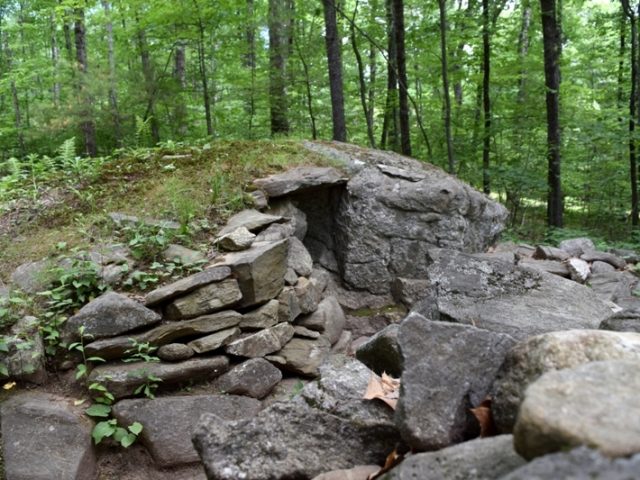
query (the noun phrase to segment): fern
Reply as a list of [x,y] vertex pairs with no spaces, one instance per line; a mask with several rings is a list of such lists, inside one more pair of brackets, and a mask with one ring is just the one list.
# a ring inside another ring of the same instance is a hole
[[63,169],[67,170],[70,167],[74,166],[76,162],[76,141],[75,137],[71,137],[63,142],[61,146],[58,149],[59,156],[58,157],[62,164]]
[[145,120],[137,114],[135,120],[135,141],[136,147],[147,146],[150,144],[151,134],[150,127],[150,123],[151,117],[149,117]]

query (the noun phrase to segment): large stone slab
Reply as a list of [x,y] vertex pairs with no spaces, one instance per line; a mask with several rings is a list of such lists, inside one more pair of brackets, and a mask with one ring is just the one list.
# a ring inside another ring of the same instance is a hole
[[92,340],[117,336],[130,331],[145,327],[149,327],[159,322],[161,318],[158,314],[126,296],[113,292],[107,292],[86,305],[65,322],[65,331],[68,336],[75,338],[79,337],[78,328],[84,327],[84,336]]
[[173,320],[191,318],[221,310],[236,305],[242,298],[242,293],[236,280],[231,278],[218,282],[209,284],[178,298],[174,299],[165,309],[165,314],[167,318]]
[[591,362],[572,369],[547,372],[526,389],[514,429],[514,442],[516,450],[524,457],[529,459],[582,445],[597,449],[609,457],[624,457],[640,453],[640,416],[631,412],[640,412],[640,359],[633,361],[617,361]]
[[106,360],[122,358],[126,355],[126,351],[132,348],[132,339],[139,343],[148,343],[153,346],[161,346],[183,338],[207,334],[227,329],[238,325],[242,319],[242,315],[234,311],[226,311],[202,316],[194,319],[167,323],[141,334],[111,338],[93,342],[85,346],[85,351],[88,356],[98,356]]
[[502,435],[494,437],[474,440],[433,452],[415,454],[408,457],[403,462],[381,478],[383,480],[447,480],[451,479],[462,480],[494,480],[524,465],[526,461],[516,453],[513,446],[513,439],[511,435]]
[[450,250],[432,249],[428,253],[431,263],[425,272],[432,285],[426,299],[414,306],[415,310],[430,318],[474,325],[480,328],[508,334],[517,339],[523,339],[536,334],[561,330],[597,328],[600,322],[611,315],[611,309],[603,302],[594,296],[590,289],[575,282],[533,269],[481,256],[476,256]]
[[403,359],[403,367],[400,395],[395,419],[404,439],[415,450],[436,450],[461,441],[478,431],[477,422],[470,413],[470,409],[479,405],[489,393],[492,383],[506,353],[516,343],[511,337],[465,325],[430,321],[415,313],[408,316],[401,324],[398,339]]
[[241,332],[239,328],[229,328],[231,329],[222,330],[213,334],[205,336],[189,342],[188,346],[192,348],[196,353],[200,354],[210,352],[220,348],[230,343],[239,337]]
[[253,184],[262,190],[271,198],[283,196],[289,194],[303,192],[323,187],[342,184],[346,182],[346,178],[336,169],[328,167],[297,167],[282,173],[259,179],[254,180]]
[[246,209],[248,210],[243,210],[229,218],[226,225],[222,228],[218,234],[220,236],[226,235],[234,231],[239,228],[243,227],[252,232],[259,230],[273,223],[283,221],[283,217],[274,215],[265,214],[253,209]]
[[199,457],[190,439],[200,417],[205,413],[211,413],[226,421],[246,419],[258,413],[261,408],[260,402],[251,398],[232,395],[191,395],[189,396],[175,396],[151,399],[140,399],[122,400],[113,407],[113,414],[121,425],[129,425],[135,422],[142,423],[143,429],[139,438],[151,454],[155,462],[162,467],[169,467],[198,462]]
[[221,281],[227,278],[231,275],[231,269],[227,267],[218,267],[209,268],[197,273],[179,280],[173,283],[157,288],[145,296],[145,304],[148,306],[154,306],[163,302],[167,302],[178,296],[183,295],[191,291],[208,284]]
[[282,378],[282,373],[268,361],[262,358],[255,358],[246,361],[236,366],[221,376],[217,378],[214,384],[217,391],[230,394],[244,395],[258,399],[264,398]]
[[247,336],[234,341],[227,345],[225,349],[227,353],[234,355],[252,358],[263,357],[279,350],[291,339],[294,333],[294,329],[289,323],[281,323],[272,327]]
[[1,405],[3,457],[5,478],[9,480],[87,480],[96,478],[96,460],[91,438],[92,422],[67,399],[47,394],[37,393],[23,393],[13,397]]
[[539,335],[520,343],[508,352],[498,374],[492,389],[493,404],[492,409],[497,427],[501,432],[511,432],[526,388],[546,372],[571,368],[594,361],[626,359],[635,361],[640,359],[640,334],[604,331],[600,330],[570,330]]
[[138,362],[116,365],[109,364],[96,367],[90,374],[88,378],[88,384],[96,382],[100,383],[117,398],[132,396],[136,388],[148,382],[151,375],[160,379],[151,383],[157,383],[159,389],[176,385],[186,381],[195,382],[206,380],[212,380],[227,371],[229,367],[229,360],[225,355],[212,357],[192,359],[177,363],[143,362]]
[[243,297],[239,303],[240,308],[262,304],[278,296],[284,285],[284,278],[287,268],[286,262],[288,249],[288,239],[277,242],[256,242],[247,250],[227,254],[216,259],[219,265],[229,267],[237,280]]
[[594,450],[585,447],[581,447],[570,451],[540,457],[504,476],[499,480],[547,480],[551,479],[592,480],[596,479],[603,480],[633,480],[637,478],[640,470],[640,454],[628,459],[611,459]]

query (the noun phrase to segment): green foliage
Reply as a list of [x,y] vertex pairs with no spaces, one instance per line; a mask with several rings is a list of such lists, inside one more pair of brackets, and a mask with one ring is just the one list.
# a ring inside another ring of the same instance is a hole
[[77,365],[75,378],[77,380],[83,377],[87,376],[91,362],[96,363],[102,363],[106,361],[102,358],[97,356],[87,357],[85,354],[85,339],[90,339],[91,336],[85,334],[85,325],[78,328],[78,334],[80,341],[69,344],[66,348],[71,352],[79,352],[82,358],[82,363]]
[[132,338],[128,338],[132,345],[131,348],[125,351],[126,358],[122,360],[125,362],[135,362],[139,361],[150,362],[158,362],[161,360],[156,356],[152,355],[157,349],[157,347],[153,347],[147,342],[139,342]]
[[177,238],[177,234],[170,230],[147,225],[141,222],[136,224],[129,224],[122,226],[119,232],[126,242],[128,247],[135,259],[145,261],[153,261],[160,256],[160,255],[173,240]]

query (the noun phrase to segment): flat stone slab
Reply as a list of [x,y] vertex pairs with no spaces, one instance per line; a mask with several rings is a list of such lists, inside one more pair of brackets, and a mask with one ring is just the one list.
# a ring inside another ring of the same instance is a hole
[[272,327],[278,323],[279,302],[275,299],[269,301],[264,305],[254,310],[244,314],[239,325],[241,329],[260,329]]
[[130,331],[145,327],[149,327],[159,322],[161,318],[158,314],[126,296],[113,292],[107,292],[81,308],[78,312],[67,320],[64,327],[66,334],[74,338],[79,337],[78,328],[84,327],[84,336],[91,340],[98,340],[104,338],[117,336]]
[[294,333],[294,329],[289,323],[280,323],[275,326],[258,332],[237,340],[227,345],[225,349],[227,353],[250,358],[263,357],[279,350],[291,339]]
[[281,367],[286,370],[301,375],[311,377],[316,377],[319,373],[319,368],[330,354],[331,348],[331,343],[325,336],[321,336],[316,339],[294,338],[289,341],[276,355],[282,359]]
[[177,259],[182,265],[188,265],[202,262],[203,264],[206,260],[206,256],[202,253],[176,244],[170,244],[162,253],[163,259],[169,262],[173,262]]
[[145,304],[150,307],[170,300],[178,296],[185,294],[202,286],[215,282],[222,281],[231,275],[231,270],[227,267],[218,266],[206,269],[193,275],[186,277],[175,282],[158,288],[146,295],[145,300]]
[[215,380],[214,384],[216,389],[221,392],[231,394],[244,395],[258,399],[262,399],[279,383],[282,378],[282,374],[279,369],[266,360],[261,358],[255,358],[246,361],[236,366]]
[[85,351],[88,356],[98,356],[106,360],[126,357],[126,351],[132,348],[132,339],[140,343],[148,343],[153,346],[161,346],[182,338],[208,334],[233,327],[239,324],[242,319],[242,315],[234,311],[226,311],[202,316],[194,319],[167,323],[141,334],[118,337],[96,341],[85,346]]
[[519,412],[514,431],[514,442],[516,450],[524,457],[528,459],[559,451],[565,451],[577,446],[584,445],[598,450],[608,457],[625,457],[640,453],[640,415],[636,414],[640,409],[640,359],[633,361],[616,360],[588,363],[575,368],[549,372],[545,374],[527,388]]
[[253,185],[262,190],[270,197],[272,198],[328,186],[344,184],[348,180],[337,170],[330,167],[297,167],[280,174],[276,174],[260,179],[253,180]]
[[640,333],[613,332],[601,330],[569,330],[538,335],[518,344],[508,352],[492,387],[492,410],[497,428],[502,432],[511,432],[516,421],[516,417],[527,387],[546,372],[571,368],[593,361],[620,360],[640,360]]
[[16,395],[2,404],[1,411],[3,458],[5,478],[9,480],[82,480],[96,478],[96,460],[91,438],[92,422],[67,399],[47,394],[29,392]]
[[227,251],[241,251],[250,248],[256,239],[256,235],[252,233],[245,227],[238,227],[236,229],[217,238],[215,242],[220,249]]
[[219,282],[211,283],[173,300],[164,310],[167,318],[173,320],[191,318],[221,310],[236,305],[242,298],[242,293],[236,280],[232,278],[228,278]]
[[98,366],[91,372],[88,378],[88,384],[96,382],[100,383],[117,398],[132,396],[137,388],[147,382],[149,376],[159,377],[158,388],[161,389],[188,381],[193,382],[205,380],[212,380],[227,371],[229,367],[229,359],[225,356],[215,356],[206,358],[196,358],[177,363],[145,362],[139,362],[116,365],[110,364]]
[[190,396],[175,396],[151,399],[140,399],[122,400],[113,407],[113,413],[121,425],[129,425],[134,422],[139,422],[144,426],[139,438],[151,454],[156,463],[163,468],[198,462],[199,458],[191,440],[192,434],[202,414],[211,413],[226,421],[246,419],[254,416],[261,410],[261,404],[256,399],[232,395],[192,395]]
[[524,465],[527,462],[514,451],[512,435],[502,435],[494,437],[473,440],[434,452],[414,454],[406,458],[403,462],[381,478],[385,480],[445,480],[449,479],[470,480],[494,480]]
[[254,232],[273,223],[279,222],[283,221],[283,217],[274,215],[265,214],[253,209],[246,209],[234,215],[228,219],[226,226],[221,229],[218,234],[220,237],[226,235],[234,231],[239,228],[243,227],[252,232]]
[[239,337],[241,332],[240,328],[229,328],[231,329],[222,330],[213,334],[203,337],[197,339],[188,343],[188,346],[192,348],[196,353],[200,354],[213,351],[222,347],[230,343]]

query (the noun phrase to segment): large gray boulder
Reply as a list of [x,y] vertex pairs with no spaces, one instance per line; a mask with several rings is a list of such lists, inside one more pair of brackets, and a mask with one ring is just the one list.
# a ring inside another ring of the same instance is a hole
[[508,352],[498,374],[492,389],[493,404],[492,409],[496,425],[501,432],[511,432],[513,428],[526,388],[546,372],[576,367],[589,362],[611,360],[632,360],[636,361],[640,359],[640,334],[634,333],[613,332],[598,330],[570,330],[539,335],[520,343]]
[[431,263],[424,273],[432,285],[423,301],[414,306],[415,310],[430,318],[474,325],[480,328],[508,334],[517,339],[523,339],[536,334],[561,330],[597,328],[600,322],[611,315],[611,309],[603,302],[595,297],[589,288],[572,281],[529,268],[481,255],[471,255],[446,249],[433,249],[428,252]]
[[65,322],[65,333],[70,337],[77,338],[79,334],[78,330],[81,326],[84,330],[83,335],[89,339],[94,340],[117,336],[130,331],[146,327],[150,327],[159,322],[161,318],[158,314],[126,296],[113,292],[107,292],[86,305]]
[[479,405],[489,393],[492,383],[505,355],[515,342],[511,337],[465,325],[430,321],[415,313],[408,316],[401,324],[398,339],[403,359],[403,369],[400,396],[396,412],[396,421],[404,439],[414,450],[436,450],[461,441],[478,432],[478,426],[469,409]]
[[139,438],[151,454],[155,462],[162,467],[169,467],[197,462],[200,460],[190,438],[201,415],[205,413],[212,413],[225,421],[238,420],[253,417],[261,408],[260,402],[253,399],[231,395],[191,395],[189,396],[175,396],[151,399],[140,399],[122,400],[113,407],[113,413],[120,425],[129,425],[135,422],[142,423],[143,429]]
[[514,430],[514,442],[516,450],[524,457],[529,459],[582,445],[597,449],[609,457],[624,457],[640,453],[640,416],[631,412],[640,412],[640,359],[633,361],[615,361],[591,362],[572,369],[548,372],[528,387],[521,405]]
[[380,479],[384,480],[494,480],[520,467],[527,462],[514,451],[512,435],[501,435],[494,437],[474,440],[433,452],[415,454],[408,457],[403,462]]
[[637,480],[640,469],[640,454],[628,459],[612,459],[603,455],[597,451],[585,447],[581,447],[570,451],[548,455],[540,457],[500,478],[500,480],[547,480],[551,479],[584,480]]
[[4,471],[6,480],[90,480],[96,478],[96,460],[91,438],[93,423],[66,399],[47,394],[37,393],[21,393],[4,402],[1,409],[1,422]]

